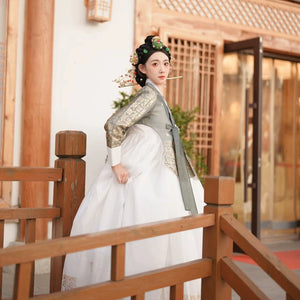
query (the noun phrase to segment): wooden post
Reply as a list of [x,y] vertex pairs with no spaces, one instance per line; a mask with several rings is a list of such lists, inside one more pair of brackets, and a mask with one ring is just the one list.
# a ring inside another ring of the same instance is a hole
[[[26,0],[25,19],[24,50],[24,65],[23,86],[22,109],[22,132],[21,155],[21,166],[32,167],[49,167],[50,145],[51,117],[52,66],[53,54],[54,7],[54,0],[46,0],[34,1]],[[22,182],[20,185],[21,199],[21,207],[43,207],[48,206],[48,194],[49,186],[47,182]],[[37,220],[37,240],[47,238],[47,221],[43,220]],[[24,222],[22,222],[21,231],[21,239],[24,239]]]
[[[52,239],[69,236],[74,218],[79,207],[84,197],[85,191],[85,162],[81,158],[85,156],[86,152],[86,134],[78,131],[62,131],[56,134],[56,139],[55,154],[59,157],[55,162],[55,167],[63,169],[63,181],[54,183],[54,193],[53,206],[61,208],[61,217],[53,220],[52,233]],[[51,260],[51,272],[50,291],[52,292],[61,290],[62,269],[63,270],[64,257],[56,257]]]
[[[3,94],[5,101],[2,105],[3,109],[2,116],[2,133],[1,166],[13,166],[13,159],[15,116],[16,81],[17,58],[18,36],[18,30],[19,20],[18,16],[19,12],[19,0],[12,0],[10,1],[6,1],[7,5],[6,26],[6,42],[5,57],[4,80],[4,87]],[[9,207],[11,203],[12,182],[7,181],[0,183],[0,187],[2,184],[2,193],[0,199],[0,207]]]
[[221,278],[220,265],[220,259],[226,256],[231,258],[233,251],[233,241],[222,232],[220,228],[220,216],[223,214],[233,214],[233,209],[231,206],[234,200],[234,182],[233,178],[219,177],[206,177],[204,187],[204,202],[207,204],[204,209],[204,213],[214,213],[216,218],[216,226],[203,228],[203,258],[212,258],[213,262],[213,272],[212,276],[202,279],[202,287],[201,298],[203,299],[218,300],[231,300],[231,287]]

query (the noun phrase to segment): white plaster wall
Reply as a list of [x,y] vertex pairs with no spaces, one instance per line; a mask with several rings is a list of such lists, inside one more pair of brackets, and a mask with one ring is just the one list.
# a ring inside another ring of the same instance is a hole
[[58,0],[55,4],[54,49],[52,103],[51,152],[50,166],[56,158],[54,154],[55,146],[55,134],[62,130],[79,130],[87,133],[87,153],[85,159],[87,166],[86,183],[87,190],[104,164],[106,155],[105,136],[103,126],[107,118],[113,113],[112,104],[119,96],[119,90],[116,83],[111,82],[130,67],[129,58],[133,51],[134,35],[134,0],[113,0],[112,15],[111,21],[103,23],[95,23],[86,20],[86,9],[84,5],[84,0]]
[[[55,0],[55,9],[54,40],[53,66],[51,135],[50,158],[49,166],[54,166],[55,154],[55,134],[62,130],[79,130],[87,133],[87,153],[85,159],[87,168],[86,177],[86,191],[90,186],[92,182],[104,164],[106,155],[105,134],[103,127],[106,120],[113,112],[112,104],[119,96],[120,89],[111,81],[126,72],[130,66],[129,58],[133,51],[134,35],[134,0],[113,0],[112,17],[111,21],[103,23],[94,23],[86,20],[86,8],[83,0]],[[21,130],[23,54],[25,0],[19,0],[19,27],[18,38],[17,71],[15,110],[14,166],[20,165]],[[17,239],[17,226],[13,222],[5,225],[5,247]],[[13,183],[12,198],[12,205],[18,205],[18,199],[19,187],[18,183]],[[49,198],[51,203],[53,195],[53,185],[50,185]],[[129,88],[121,90],[130,92]]]

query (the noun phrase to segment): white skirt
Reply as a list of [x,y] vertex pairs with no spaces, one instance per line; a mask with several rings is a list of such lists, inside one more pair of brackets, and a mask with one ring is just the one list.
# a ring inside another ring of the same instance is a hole
[[[125,184],[120,184],[116,179],[109,164],[106,164],[86,195],[76,215],[71,232],[71,236],[95,232],[143,223],[158,221],[185,216],[191,214],[184,209],[178,178],[171,169],[164,164],[163,147],[160,136],[150,127],[138,124],[131,127],[128,131],[126,138],[122,144],[122,151],[121,163],[129,172],[129,181]],[[202,258],[202,229],[196,229],[133,242],[126,243],[126,263],[125,272],[126,276]],[[69,254],[66,256],[63,273],[62,290],[68,290],[74,288],[110,280],[110,247],[96,249]],[[192,177],[191,181],[199,214],[203,212],[204,200],[204,193],[202,185],[198,179]],[[200,299],[201,287],[201,279],[185,283],[185,299]],[[169,299],[169,289],[166,288],[146,293],[146,299],[160,300]]]

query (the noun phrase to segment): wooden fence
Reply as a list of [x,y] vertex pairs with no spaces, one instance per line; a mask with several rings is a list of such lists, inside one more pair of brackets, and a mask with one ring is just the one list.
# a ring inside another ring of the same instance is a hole
[[[217,299],[230,300],[232,288],[244,299],[268,299],[266,295],[244,274],[232,260],[233,241],[242,249],[286,291],[286,300],[300,299],[300,278],[288,268],[241,224],[233,216],[232,204],[234,197],[234,182],[232,178],[216,177],[206,177],[205,182],[205,198],[206,206],[203,214],[146,224],[72,237],[68,237],[72,220],[84,193],[84,162],[80,159],[86,151],[77,151],[72,134],[81,143],[84,139],[75,132],[71,134],[60,133],[57,141],[61,146],[56,148],[61,154],[55,164],[55,168],[62,170],[62,176],[55,179],[53,208],[45,210],[39,209],[31,209],[25,213],[23,209],[0,211],[1,220],[18,217],[30,220],[39,217],[53,218],[53,240],[35,242],[33,237],[27,238],[31,243],[21,246],[8,247],[0,250],[0,268],[9,265],[16,265],[16,273],[13,299],[116,299],[128,296],[133,300],[145,299],[147,291],[164,287],[170,287],[170,299],[174,300],[183,299],[184,282],[198,278],[202,278],[202,299]],[[126,243],[137,240],[193,229],[203,227],[203,258],[193,261],[131,276],[125,276],[125,259]],[[111,263],[112,269],[110,281],[75,289],[70,291],[60,292],[61,279],[64,255],[74,252],[96,248],[106,246],[112,246],[112,254]],[[33,296],[33,264],[35,260],[52,257],[51,272],[51,286],[49,294]],[[72,153],[61,150],[72,140]],[[29,236],[33,236],[34,226],[28,227]],[[82,182],[74,187],[75,182]],[[69,138],[69,142],[64,144]]]
[[[83,132],[73,131],[62,131],[56,134],[55,154],[58,158],[55,162],[55,168],[25,167],[4,167],[0,168],[0,181],[43,181],[54,182],[54,186],[53,207],[37,208],[0,208],[0,248],[3,248],[4,240],[4,227],[5,221],[12,220],[25,220],[25,243],[32,243],[36,242],[36,219],[48,219],[52,220],[52,239],[65,236],[69,236],[74,216],[85,194],[85,163],[82,159],[86,152],[86,136]],[[56,258],[52,263],[51,273],[52,275],[51,286],[54,288],[58,278],[61,274],[63,263],[63,258]],[[33,295],[34,277],[34,264],[32,264],[30,295]],[[1,289],[0,296],[0,300],[2,295],[2,265],[0,268],[0,285]]]

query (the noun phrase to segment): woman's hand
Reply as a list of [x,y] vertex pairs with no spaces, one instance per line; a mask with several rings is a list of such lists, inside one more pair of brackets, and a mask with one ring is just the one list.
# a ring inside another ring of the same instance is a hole
[[129,177],[129,173],[120,163],[112,167],[112,169],[119,183],[123,183],[123,184],[127,183]]

